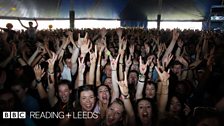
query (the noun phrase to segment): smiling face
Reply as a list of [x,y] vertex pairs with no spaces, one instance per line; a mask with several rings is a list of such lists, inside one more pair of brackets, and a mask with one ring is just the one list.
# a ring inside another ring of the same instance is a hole
[[138,104],[137,108],[138,112],[138,115],[143,125],[144,124],[149,124],[151,121],[152,114],[152,110],[151,103],[147,100],[141,100]]
[[110,94],[109,93],[109,89],[105,86],[100,86],[98,89],[98,97],[99,101],[103,103],[104,104],[110,103],[109,102]]
[[92,111],[93,108],[95,104],[95,98],[94,94],[92,90],[85,90],[87,91],[82,91],[80,94],[80,104],[82,108],[83,111]]
[[70,95],[72,91],[69,89],[68,85],[64,84],[60,84],[62,85],[59,85],[58,89],[59,93],[59,96],[61,100],[63,103],[67,103],[69,101]]
[[124,107],[116,102],[113,102],[107,110],[106,117],[106,123],[108,126],[113,125],[117,123],[122,120],[123,110],[124,112]]

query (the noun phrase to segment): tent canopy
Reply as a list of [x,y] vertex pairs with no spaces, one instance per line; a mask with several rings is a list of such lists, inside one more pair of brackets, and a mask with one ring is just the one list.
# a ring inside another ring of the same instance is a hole
[[[157,20],[157,15],[160,11],[158,4],[158,0],[0,0],[0,16],[3,18],[12,18],[16,17],[31,18],[54,18],[63,19],[69,18],[69,10],[75,10],[75,19],[91,19],[124,20]],[[161,20],[206,20],[209,15],[209,10],[212,5],[221,5],[221,0],[162,0],[161,15]]]

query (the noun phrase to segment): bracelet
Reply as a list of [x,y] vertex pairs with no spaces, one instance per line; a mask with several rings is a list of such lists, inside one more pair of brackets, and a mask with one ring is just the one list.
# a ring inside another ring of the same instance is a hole
[[48,71],[49,76],[50,75],[54,75],[54,72],[50,72]]
[[123,65],[125,63],[118,63]]
[[36,84],[42,83],[41,82],[41,78],[40,80],[36,79],[35,82],[36,80]]
[[125,99],[129,99],[130,97],[129,93],[128,95],[123,95],[122,93],[122,98]]
[[146,81],[144,80],[145,81],[138,80],[139,82],[144,83]]

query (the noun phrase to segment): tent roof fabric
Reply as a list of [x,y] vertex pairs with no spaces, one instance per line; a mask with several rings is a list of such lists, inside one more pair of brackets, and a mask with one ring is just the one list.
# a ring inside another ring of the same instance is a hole
[[[158,0],[4,0],[0,0],[0,16],[7,18],[8,17],[38,18],[59,18],[63,19],[65,18],[69,18],[69,11],[75,9],[75,19],[106,19],[111,20],[109,19],[121,20],[125,19],[130,20],[157,20],[157,15],[160,11],[158,4]],[[161,15],[162,15],[161,20],[204,20],[209,16],[209,10],[212,5],[220,5],[222,0],[162,0]]]

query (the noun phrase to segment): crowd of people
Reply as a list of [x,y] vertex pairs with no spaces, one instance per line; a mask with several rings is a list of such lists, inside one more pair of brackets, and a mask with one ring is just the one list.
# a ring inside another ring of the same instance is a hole
[[24,26],[20,20],[21,25],[27,30],[13,31],[13,24],[8,23],[5,28],[1,28],[0,37],[0,111],[24,111],[28,113],[33,111],[48,112],[62,112],[66,114],[91,112],[96,115],[91,118],[85,118],[77,119],[66,117],[58,119],[36,119],[27,117],[26,119],[3,119],[2,117],[0,122],[2,126],[12,126],[20,124],[27,126],[51,125],[64,126],[76,125],[93,126],[193,126],[219,126],[224,125],[223,120],[224,116],[224,81],[223,77],[224,65],[224,36],[222,32],[214,31],[167,29],[119,28],[115,29],[73,29],[37,30],[38,24],[34,27],[32,22],[29,23],[29,27]]

